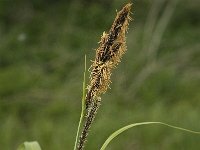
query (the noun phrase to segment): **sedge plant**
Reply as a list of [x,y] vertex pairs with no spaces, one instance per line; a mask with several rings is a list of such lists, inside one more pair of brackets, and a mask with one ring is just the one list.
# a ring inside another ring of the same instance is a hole
[[[96,55],[94,59],[90,68],[90,79],[89,83],[86,88],[86,55],[85,58],[85,67],[83,83],[82,104],[82,108],[74,145],[74,150],[83,150],[85,146],[90,129],[101,103],[101,95],[105,93],[109,87],[111,81],[111,77],[112,71],[118,64],[120,62],[123,55],[127,51],[126,40],[126,35],[128,28],[129,22],[132,20],[130,16],[131,14],[131,10],[132,4],[128,3],[118,12],[114,21],[108,33],[104,32],[99,43],[99,47],[96,50]],[[125,131],[132,128],[137,126],[154,124],[161,125],[191,133],[200,135],[200,132],[197,132],[183,128],[171,125],[166,123],[160,122],[142,122],[140,123],[134,123],[123,127],[111,134],[108,138],[103,144],[100,150],[105,150],[108,145],[112,140]],[[39,144],[35,141],[33,142],[24,142],[17,150],[41,150]]]

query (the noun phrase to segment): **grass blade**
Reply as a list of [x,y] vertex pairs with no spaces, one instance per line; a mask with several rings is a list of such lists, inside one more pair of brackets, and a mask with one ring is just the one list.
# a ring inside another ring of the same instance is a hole
[[83,120],[85,107],[86,103],[85,105],[86,101],[85,103],[85,96],[86,82],[85,80],[86,76],[86,54],[85,56],[85,60],[84,73],[83,78],[82,93],[82,104],[81,113],[78,126],[77,133],[76,134],[76,138],[74,146],[74,150],[76,150],[78,139],[81,125]]
[[195,134],[199,134],[200,136],[200,132],[198,132],[187,129],[175,126],[161,122],[143,122],[139,123],[136,123],[125,126],[116,131],[110,135],[106,141],[105,141],[100,150],[105,150],[105,149],[112,140],[120,134],[129,129],[133,127],[144,125],[155,124],[163,125],[165,126],[179,130],[186,131],[184,132],[189,132]]

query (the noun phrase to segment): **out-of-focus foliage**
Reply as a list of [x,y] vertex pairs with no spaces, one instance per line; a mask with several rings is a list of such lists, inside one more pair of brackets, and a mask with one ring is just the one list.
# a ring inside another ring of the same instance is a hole
[[41,150],[40,146],[39,146],[38,142],[34,141],[35,142],[25,142],[21,145],[19,146],[17,150]]
[[[35,0],[29,1],[21,1],[1,0],[0,5],[0,122],[0,148],[4,150],[16,149],[19,144],[25,141],[37,140],[43,149],[53,150],[72,149],[74,142],[81,106],[82,75],[84,70],[84,53],[89,59],[93,59],[98,42],[103,31],[108,30],[114,18],[116,9],[120,9],[127,1],[111,0],[101,0],[94,1],[90,0],[44,1]],[[199,12],[200,4],[199,0],[180,0],[175,4],[171,4],[172,0],[135,0],[133,8],[133,16],[134,20],[131,24],[127,38],[128,50],[117,69],[113,72],[111,89],[102,97],[102,105],[90,133],[86,150],[99,149],[106,138],[115,130],[129,123],[147,121],[161,121],[191,129],[199,130],[200,124],[199,116],[200,112],[200,58],[200,46],[199,42],[200,28]],[[115,150],[128,149],[146,149],[150,150],[159,149],[167,149],[174,150],[181,149],[188,150],[200,148],[199,137],[162,127],[145,126],[125,133],[108,147]],[[88,59],[88,66],[91,64]]]

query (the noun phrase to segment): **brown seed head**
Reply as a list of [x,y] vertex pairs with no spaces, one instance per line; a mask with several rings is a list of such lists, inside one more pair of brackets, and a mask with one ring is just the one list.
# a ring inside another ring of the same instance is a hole
[[86,97],[86,103],[87,113],[85,123],[82,132],[80,136],[79,143],[77,149],[79,150],[83,150],[92,122],[93,122],[96,115],[98,109],[100,105],[101,99],[100,97],[102,93],[105,93],[111,82],[110,78],[111,76],[112,69],[116,67],[125,51],[126,51],[126,39],[125,34],[128,28],[128,24],[131,19],[130,17],[130,13],[131,5],[133,4],[127,4],[127,5],[123,7],[121,11],[118,12],[116,17],[110,30],[108,34],[104,32],[99,43],[99,48],[96,49],[96,56],[94,61],[92,61],[91,70],[90,83],[87,88],[88,88],[88,91]]
[[99,43],[99,48],[96,49],[96,57],[91,66],[92,70],[91,69],[90,83],[87,88],[88,88],[88,92],[86,96],[87,103],[86,104],[88,107],[91,102],[92,101],[96,101],[101,94],[106,92],[111,82],[110,78],[112,69],[119,63],[122,56],[125,53],[126,49],[126,39],[125,35],[128,28],[129,21],[131,20],[130,13],[132,3],[131,5],[130,3],[128,4],[122,8],[122,10],[118,12],[116,17],[109,32],[110,33],[103,32],[103,34]]

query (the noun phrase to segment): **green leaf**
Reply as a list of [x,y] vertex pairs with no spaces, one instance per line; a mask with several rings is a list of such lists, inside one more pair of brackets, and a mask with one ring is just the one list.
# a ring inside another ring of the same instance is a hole
[[168,124],[161,122],[142,122],[140,123],[136,123],[125,126],[116,131],[110,135],[106,141],[105,141],[100,150],[105,150],[105,149],[112,140],[120,134],[129,129],[133,127],[138,126],[152,124],[157,124],[166,126],[172,128],[179,130],[186,131],[184,132],[189,132],[195,134],[199,134],[200,136],[200,132],[198,132],[190,130],[184,128],[178,127]]
[[84,114],[86,103],[85,97],[86,91],[85,92],[86,88],[86,78],[85,80],[86,76],[86,67],[87,69],[86,62],[86,54],[85,57],[85,62],[84,71],[83,78],[82,93],[82,106],[81,113],[80,117],[77,131],[76,136],[76,138],[74,146],[74,150],[76,150],[77,145],[78,141],[79,134],[80,132],[80,128],[83,121]]
[[21,145],[19,146],[17,150],[41,150],[41,148],[37,141],[32,141],[34,142],[25,142]]

